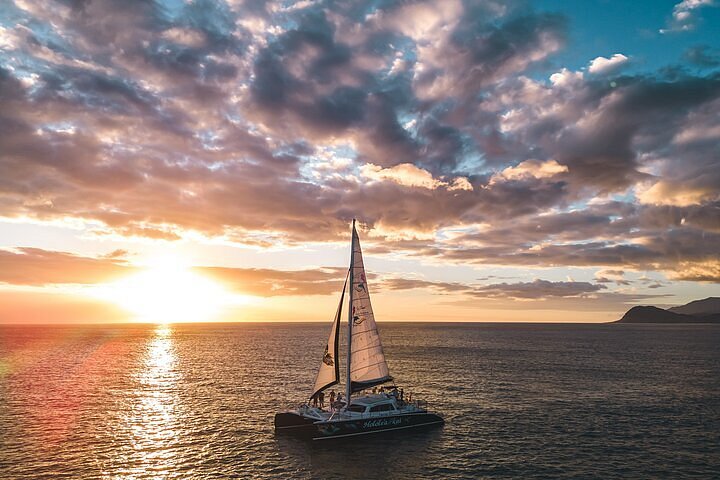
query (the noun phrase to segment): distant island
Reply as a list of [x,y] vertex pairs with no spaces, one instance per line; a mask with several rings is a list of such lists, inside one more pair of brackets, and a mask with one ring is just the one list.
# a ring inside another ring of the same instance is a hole
[[623,317],[614,323],[720,323],[720,297],[710,297],[705,299],[693,301],[685,305],[664,309],[653,306],[636,306],[627,311]]

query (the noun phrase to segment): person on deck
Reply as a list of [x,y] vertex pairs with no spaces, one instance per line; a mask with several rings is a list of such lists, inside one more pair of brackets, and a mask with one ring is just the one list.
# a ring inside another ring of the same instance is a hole
[[334,404],[335,400],[335,394],[334,390],[330,392],[330,405],[332,406]]
[[312,398],[313,402],[313,407],[317,407],[318,405],[318,395],[316,394],[315,396],[314,394]]
[[325,407],[324,396],[325,396],[323,391],[322,391],[318,393],[319,400],[319,404],[321,409],[323,409]]

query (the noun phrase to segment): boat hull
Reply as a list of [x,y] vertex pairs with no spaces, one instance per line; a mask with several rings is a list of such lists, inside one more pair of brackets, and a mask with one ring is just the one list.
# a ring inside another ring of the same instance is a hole
[[335,438],[347,438],[351,437],[412,429],[418,429],[439,426],[444,423],[443,418],[436,414],[428,412],[403,414],[390,416],[322,421],[313,420],[293,412],[276,413],[275,420],[276,433],[286,433],[311,438],[315,440],[325,440]]
[[282,412],[275,415],[274,423],[276,433],[280,433],[304,436],[312,436],[314,432],[318,432],[314,424],[317,420],[308,418],[293,412]]

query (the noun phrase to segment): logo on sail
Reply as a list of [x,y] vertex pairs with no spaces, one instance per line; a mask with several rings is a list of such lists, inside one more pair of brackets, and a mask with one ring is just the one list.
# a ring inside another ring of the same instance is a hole
[[329,366],[333,366],[334,364],[332,356],[329,352],[329,350],[328,345],[326,345],[323,357],[323,363]]
[[353,317],[353,325],[356,326],[362,324],[365,319],[365,317],[362,317],[355,315]]
[[355,287],[356,291],[361,292],[366,292],[366,291],[364,283],[360,283]]

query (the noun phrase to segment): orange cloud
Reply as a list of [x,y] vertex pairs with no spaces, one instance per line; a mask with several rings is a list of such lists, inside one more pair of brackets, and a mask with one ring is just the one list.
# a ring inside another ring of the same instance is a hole
[[294,271],[288,271],[269,269],[214,267],[196,267],[195,270],[219,281],[236,291],[252,295],[267,297],[275,296],[314,295],[327,295],[336,293],[340,290],[347,270],[343,268],[331,268],[327,267]]
[[110,257],[93,258],[80,256],[75,254],[25,247],[12,250],[0,250],[0,282],[15,285],[22,285],[35,286],[53,284],[91,284],[108,282],[133,272],[135,268],[128,265],[117,258],[118,251],[112,252]]

